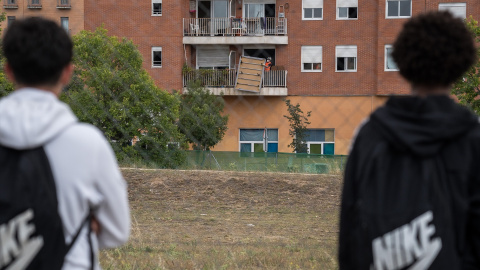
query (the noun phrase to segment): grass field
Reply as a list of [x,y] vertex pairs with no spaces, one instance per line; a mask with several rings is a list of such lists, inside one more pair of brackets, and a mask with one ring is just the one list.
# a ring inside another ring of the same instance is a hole
[[132,232],[129,242],[121,248],[101,252],[101,264],[104,269],[327,269],[337,269],[336,257],[341,181],[341,175],[314,175],[209,171],[141,170],[123,170],[124,175],[129,185],[129,196],[132,218]]

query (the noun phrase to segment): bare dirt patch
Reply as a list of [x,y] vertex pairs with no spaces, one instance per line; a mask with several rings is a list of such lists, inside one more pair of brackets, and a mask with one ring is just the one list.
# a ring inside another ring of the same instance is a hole
[[132,215],[132,237],[125,247],[101,253],[102,266],[107,269],[336,269],[336,242],[338,231],[338,214],[340,202],[341,176],[333,175],[303,175],[299,174],[161,170],[155,171],[126,169],[122,171],[129,185],[129,197]]

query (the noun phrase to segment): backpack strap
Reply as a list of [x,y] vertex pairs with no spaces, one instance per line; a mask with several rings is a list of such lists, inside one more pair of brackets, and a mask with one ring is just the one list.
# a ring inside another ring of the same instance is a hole
[[78,238],[84,226],[87,225],[88,230],[87,234],[90,251],[90,269],[93,270],[94,268],[94,254],[92,241],[91,236],[92,230],[91,226],[91,222],[93,217],[93,212],[91,208],[89,212],[84,220],[83,220],[75,234],[69,244],[67,245],[65,255],[68,254]]

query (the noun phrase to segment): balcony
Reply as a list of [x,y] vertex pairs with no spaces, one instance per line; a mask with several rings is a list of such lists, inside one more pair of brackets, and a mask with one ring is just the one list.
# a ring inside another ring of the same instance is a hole
[[42,7],[41,0],[28,0],[27,7],[27,8],[32,9],[41,9]]
[[6,9],[18,9],[18,3],[17,1],[19,0],[4,0],[3,8],[4,7]]
[[57,0],[57,9],[71,9],[71,0]]
[[183,81],[184,93],[188,84],[193,81],[200,80],[201,84],[215,94],[218,95],[222,94],[228,96],[248,95],[273,96],[286,96],[288,92],[287,85],[287,70],[272,70],[268,72],[264,72],[262,84],[260,89],[260,93],[254,93],[235,89],[237,75],[237,71],[235,69],[225,70],[220,70],[200,69],[185,72],[183,75]]
[[183,41],[184,44],[288,44],[287,29],[287,18],[280,18],[269,17],[265,18],[185,18],[183,21],[184,36]]

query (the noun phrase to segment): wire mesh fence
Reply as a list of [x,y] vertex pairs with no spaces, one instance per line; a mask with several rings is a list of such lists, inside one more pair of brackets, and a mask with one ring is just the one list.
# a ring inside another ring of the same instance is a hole
[[[325,155],[288,153],[244,152],[212,151],[188,150],[184,152],[184,162],[178,165],[177,169],[190,170],[220,170],[227,171],[270,172],[295,173],[320,174],[334,174],[341,175],[347,160],[347,156],[343,155]],[[124,160],[123,166],[144,167],[148,167],[149,164],[141,160]],[[153,167],[160,168],[162,167],[153,165]]]

